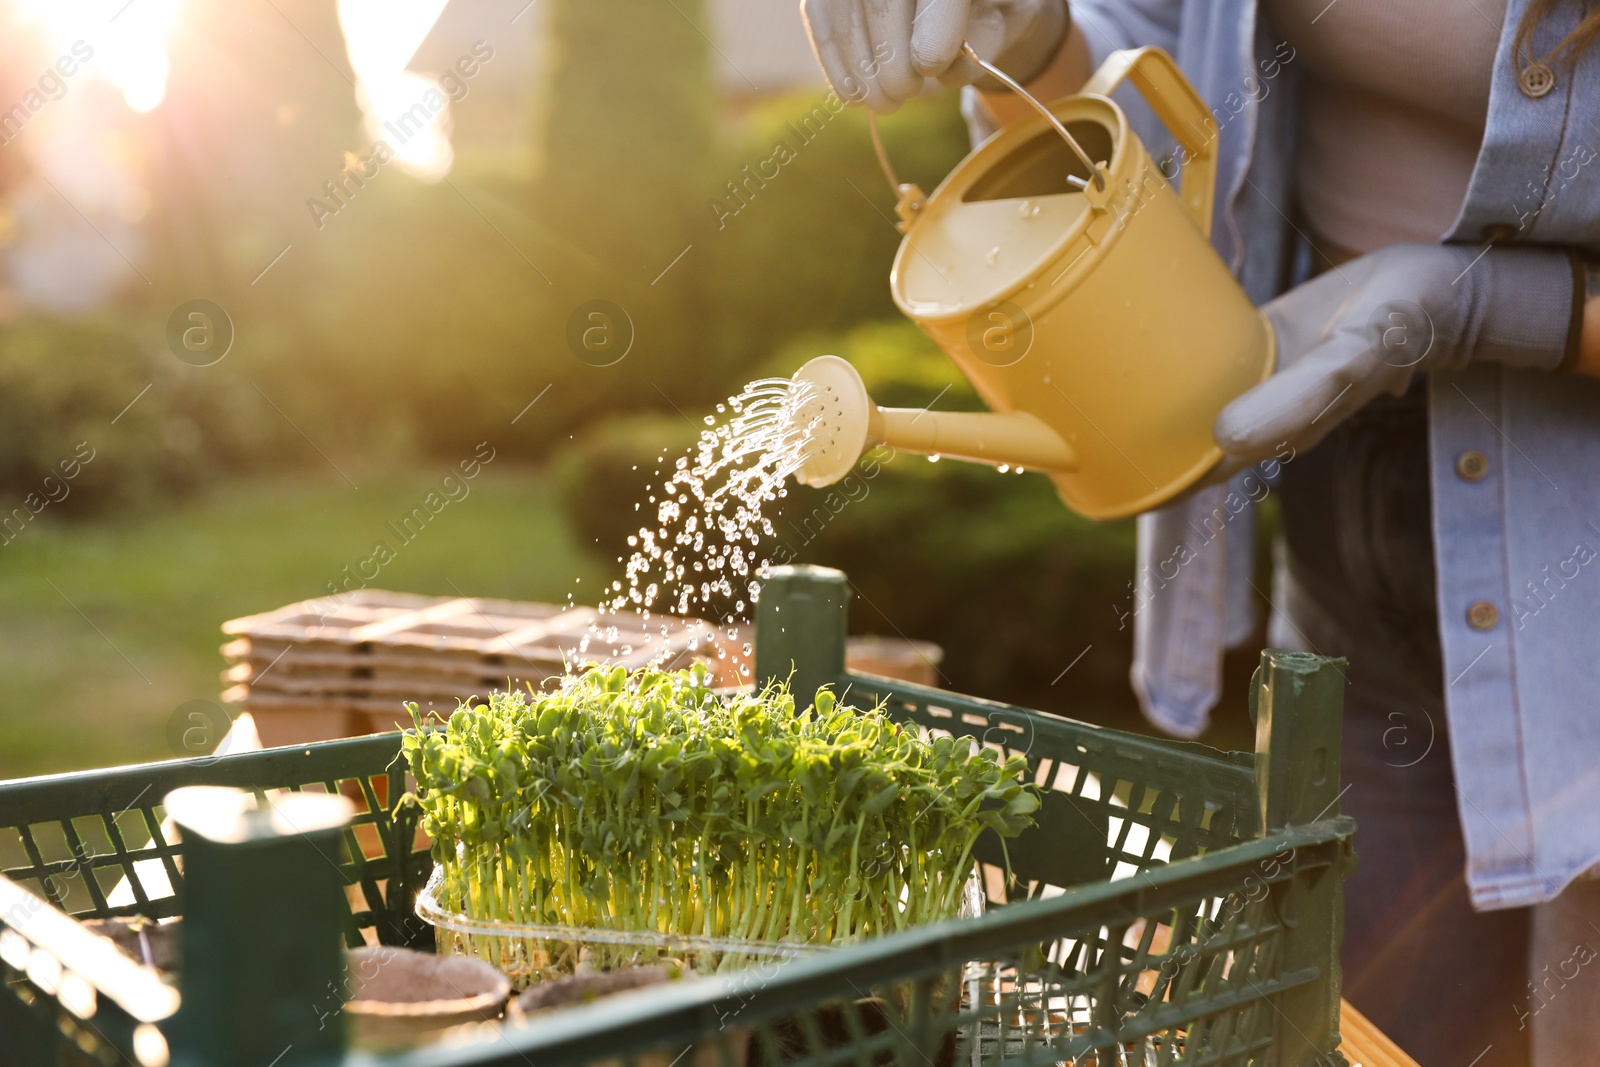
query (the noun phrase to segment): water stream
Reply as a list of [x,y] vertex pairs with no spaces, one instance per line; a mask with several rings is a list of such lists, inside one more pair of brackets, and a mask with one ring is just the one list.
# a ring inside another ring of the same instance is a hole
[[[623,577],[607,587],[598,606],[603,619],[591,628],[578,649],[581,658],[591,642],[615,643],[619,630],[604,623],[604,615],[639,611],[648,622],[657,613],[704,618],[726,628],[726,638],[735,639],[739,632],[729,624],[751,613],[766,560],[761,547],[775,532],[765,508],[787,494],[786,481],[806,462],[813,424],[798,415],[816,392],[812,383],[770,377],[752,382],[705,418],[707,426],[691,453],[675,458],[674,467],[646,490],[647,499],[634,505],[644,521],[627,543],[632,550]],[[658,631],[665,637],[680,621],[662,619]],[[726,658],[726,649],[716,647],[716,656]]]

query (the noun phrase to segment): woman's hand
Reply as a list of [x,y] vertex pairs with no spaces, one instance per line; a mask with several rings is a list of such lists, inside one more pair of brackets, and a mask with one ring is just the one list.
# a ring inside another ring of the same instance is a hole
[[1586,284],[1585,289],[1586,297],[1579,343],[1578,361],[1573,368],[1573,372],[1600,379],[1600,266],[1590,260],[1585,267]]
[[1474,360],[1490,360],[1517,367],[1555,370],[1564,363],[1573,329],[1573,270],[1566,252],[1547,248],[1495,246],[1487,251],[1452,245],[1398,245],[1363,256],[1294,289],[1263,307],[1277,337],[1278,372],[1225,407],[1214,425],[1214,436],[1226,454],[1247,461],[1263,458],[1286,441],[1301,450],[1312,447],[1336,425],[1381,393],[1402,394],[1418,370],[1457,369]]
[[844,101],[866,104],[875,111],[887,114],[921,92],[925,77],[936,77],[948,86],[985,81],[983,71],[959,55],[963,41],[970,41],[975,51],[1020,81],[1030,81],[1048,67],[1060,49],[1069,24],[1066,0],[802,0],[802,11],[814,51],[833,89]]

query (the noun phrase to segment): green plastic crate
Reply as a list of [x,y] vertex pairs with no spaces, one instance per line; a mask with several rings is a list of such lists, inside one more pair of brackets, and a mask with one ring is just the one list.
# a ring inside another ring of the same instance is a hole
[[[1293,652],[1264,652],[1250,699],[1258,730],[1254,755],[1132,735],[988,701],[844,671],[846,580],[838,571],[778,567],[765,584],[757,618],[756,676],[792,676],[798,693],[829,682],[860,706],[883,702],[897,719],[1023,753],[1046,796],[1035,828],[1008,844],[1014,884],[1002,883],[997,841],[984,854],[990,909],[980,918],[949,921],[810,957],[642,991],[392,1057],[342,1051],[335,990],[340,974],[315,972],[322,955],[296,942],[342,922],[347,943],[431,946],[433,932],[410,913],[431,863],[414,848],[415,825],[388,812],[405,787],[396,734],[212,758],[0,782],[0,1062],[21,1064],[170,1062],[289,1067],[297,1062],[443,1066],[617,1063],[640,1067],[765,1067],[772,1064],[944,1067],[992,1065],[1344,1065],[1337,1048],[1343,877],[1353,867],[1352,820],[1338,815],[1341,662]],[[161,830],[163,795],[186,784],[343,791],[364,809],[350,829],[309,846],[246,857],[211,844],[192,846],[182,873]],[[140,965],[103,966],[92,937],[51,904],[77,917],[186,914],[184,939],[202,947],[176,995]],[[207,907],[184,909],[184,873],[199,882]],[[126,905],[107,900],[111,885],[126,876],[138,889]]]

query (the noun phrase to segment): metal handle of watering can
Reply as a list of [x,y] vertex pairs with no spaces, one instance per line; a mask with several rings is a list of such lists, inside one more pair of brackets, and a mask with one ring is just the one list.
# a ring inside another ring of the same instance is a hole
[[[963,55],[1024,100],[1046,120],[1063,139],[1091,176],[1097,191],[1105,190],[1105,178],[1102,171],[1055,115],[1023,86],[997,67],[979,56],[967,41],[963,41],[961,51]],[[879,163],[891,187],[901,199],[902,219],[921,209],[921,193],[916,187],[899,183],[878,131],[875,113],[869,111],[868,118],[870,137]],[[1089,182],[1068,174],[1066,181],[1080,190],[1088,188]]]
[[1181,149],[1179,196],[1204,235],[1210,235],[1217,160],[1216,149],[1219,130],[1215,118],[1169,54],[1156,46],[1112,52],[1080,92],[1108,97],[1123,82],[1130,79]]
[[[1097,165],[1049,108],[998,67],[979,57],[968,41],[964,41],[961,50],[963,55],[1023,99],[1049,123],[1065,141],[1091,176],[1096,189],[1102,192],[1105,188],[1105,178]],[[1087,189],[1088,182],[1068,175],[1067,181],[1081,189]]]

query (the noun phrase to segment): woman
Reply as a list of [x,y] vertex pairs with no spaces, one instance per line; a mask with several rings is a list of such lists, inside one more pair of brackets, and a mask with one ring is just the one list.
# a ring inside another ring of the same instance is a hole
[[[1220,159],[1213,243],[1272,321],[1280,345],[1278,373],[1225,408],[1214,427],[1218,443],[1240,464],[1293,448],[1278,485],[1283,517],[1270,640],[1348,658],[1342,809],[1357,818],[1361,867],[1346,884],[1345,994],[1423,1064],[1583,1063],[1593,1059],[1587,1016],[1600,994],[1600,892],[1587,876],[1600,854],[1600,382],[1600,289],[1585,257],[1600,250],[1600,13],[1586,0],[1078,0],[933,0],[803,0],[812,43],[835,89],[886,113],[922,90],[925,76],[969,86],[964,105],[976,137],[1029,112],[958,54],[963,38],[1044,99],[1072,93],[1110,50],[1157,44],[1172,53],[1214,110]],[[1249,537],[1230,528],[1225,552],[1194,544],[1194,560],[1136,616],[1134,684],[1150,718],[1177,734],[1198,734],[1217,696],[1221,644],[1247,635]],[[1170,558],[1223,490],[1215,487],[1140,520],[1141,562]]]

